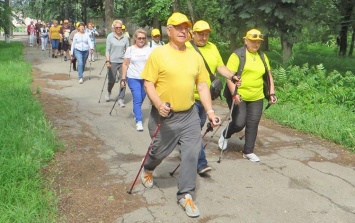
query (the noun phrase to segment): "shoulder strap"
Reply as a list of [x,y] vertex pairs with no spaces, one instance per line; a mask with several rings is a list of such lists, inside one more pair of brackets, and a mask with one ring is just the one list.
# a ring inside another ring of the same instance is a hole
[[215,78],[208,65],[202,54],[198,48],[191,39],[190,42],[191,44],[194,48],[201,56],[202,57],[205,64],[205,66],[207,70],[209,73],[211,81],[215,79]]
[[244,46],[239,48],[234,51],[234,53],[238,56],[239,60],[239,65],[237,73],[237,77],[240,78],[245,65],[246,59],[246,47],[244,44]]
[[150,47],[151,49],[152,47],[152,39],[149,43]]

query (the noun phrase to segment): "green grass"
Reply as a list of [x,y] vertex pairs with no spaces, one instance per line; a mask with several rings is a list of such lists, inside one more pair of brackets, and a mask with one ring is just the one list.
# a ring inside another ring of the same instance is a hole
[[21,43],[15,42],[8,44],[0,41],[0,96],[0,127],[1,125],[0,135],[0,222],[4,223],[23,222],[55,222],[57,214],[56,196],[47,183],[40,172],[41,168],[52,158],[58,146],[55,136],[50,126],[46,120],[40,104],[33,96],[30,88],[31,78],[31,65],[23,60],[22,52],[23,48]]

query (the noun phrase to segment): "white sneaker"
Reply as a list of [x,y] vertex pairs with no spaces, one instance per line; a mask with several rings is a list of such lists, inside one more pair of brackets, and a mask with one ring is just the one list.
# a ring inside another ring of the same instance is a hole
[[153,176],[152,178],[153,171],[148,171],[144,169],[146,168],[142,167],[141,180],[144,187],[148,188],[152,188],[154,184],[153,181]]
[[143,132],[143,126],[141,121],[138,121],[136,124],[136,130],[141,132],[142,130]]
[[93,57],[91,61],[94,62],[95,62],[95,59]]
[[225,139],[223,135],[223,132],[226,130],[223,130],[220,137],[218,141],[218,145],[221,150],[226,150],[227,148],[228,143],[228,139]]
[[198,217],[200,213],[198,208],[194,203],[192,198],[190,194],[186,194],[184,198],[181,198],[178,202],[179,206],[181,206],[184,210],[187,215],[187,216],[192,217]]
[[121,108],[124,108],[125,106],[123,99],[119,99],[119,101],[118,102]]
[[110,92],[106,92],[105,98],[106,102],[109,102],[110,100]]
[[249,159],[250,161],[255,162],[260,162],[260,160],[254,153],[246,154],[243,153],[243,158]]
[[79,80],[79,84],[82,84],[83,82],[83,78],[80,78]]

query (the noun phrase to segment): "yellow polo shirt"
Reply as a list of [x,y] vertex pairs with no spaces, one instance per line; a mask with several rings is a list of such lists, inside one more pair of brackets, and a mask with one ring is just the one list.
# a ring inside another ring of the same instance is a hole
[[141,75],[142,78],[155,84],[155,87],[158,94],[162,101],[170,103],[173,107],[174,111],[178,112],[181,111],[185,111],[191,108],[194,103],[194,88],[197,83],[206,82],[208,81],[209,77],[203,61],[200,55],[194,50],[187,48],[183,51],[176,50],[170,46],[170,43],[153,50],[148,59]]

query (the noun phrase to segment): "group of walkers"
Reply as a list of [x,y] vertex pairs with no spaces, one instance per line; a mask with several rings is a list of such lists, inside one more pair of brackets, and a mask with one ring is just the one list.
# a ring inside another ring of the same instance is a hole
[[[222,153],[228,146],[228,140],[233,134],[242,131],[245,127],[245,143],[243,151],[243,157],[253,162],[260,162],[259,158],[254,152],[255,143],[264,103],[264,99],[267,95],[269,105],[277,102],[272,76],[268,59],[266,55],[260,53],[259,49],[264,37],[262,33],[256,29],[249,30],[244,37],[243,60],[234,51],[225,65],[217,48],[209,39],[211,31],[210,25],[206,21],[200,20],[193,25],[184,14],[175,12],[171,15],[167,22],[166,30],[169,40],[167,44],[161,41],[160,29],[153,29],[151,33],[152,40],[148,42],[146,30],[137,29],[132,37],[132,45],[129,45],[129,38],[124,34],[122,21],[116,19],[112,25],[112,32],[106,38],[106,60],[108,84],[105,99],[109,101],[114,84],[118,81],[120,85],[119,95],[116,99],[121,107],[125,107],[124,101],[126,85],[130,88],[133,100],[132,106],[137,131],[143,131],[142,103],[147,95],[150,100],[151,108],[148,124],[149,134],[153,142],[149,148],[142,162],[141,180],[145,187],[150,188],[154,186],[153,173],[157,167],[175,148],[179,148],[181,158],[177,197],[177,201],[189,217],[196,217],[200,215],[199,209],[194,203],[193,199],[196,187],[196,177],[197,173],[203,176],[211,169],[207,161],[202,142],[201,131],[207,120],[213,128],[221,124],[221,119],[214,113],[210,90],[211,84],[216,77],[216,71],[227,79],[225,95],[230,95],[229,106],[231,119],[218,140],[218,145]],[[264,79],[266,75],[269,81],[268,88],[268,94],[264,93]]]
[[[273,80],[268,59],[259,49],[264,37],[262,33],[256,29],[249,30],[244,37],[244,46],[231,54],[225,66],[217,47],[209,39],[212,29],[206,21],[201,20],[192,25],[186,15],[176,12],[167,19],[166,32],[170,41],[166,45],[161,39],[160,29],[152,29],[151,34],[152,40],[148,42],[147,33],[144,29],[137,29],[132,37],[132,46],[130,42],[130,38],[121,20],[114,20],[112,24],[112,32],[108,34],[106,40],[105,65],[107,69],[107,91],[105,95],[105,101],[110,101],[111,93],[115,83],[119,83],[119,93],[116,99],[121,108],[126,106],[124,101],[127,84],[133,97],[132,110],[136,124],[136,130],[141,133],[144,129],[143,125],[142,104],[146,97],[150,98],[151,108],[148,124],[149,134],[153,141],[142,163],[141,179],[144,186],[150,188],[154,186],[153,179],[153,172],[157,167],[177,146],[180,150],[181,160],[178,184],[177,201],[189,217],[197,217],[201,214],[193,199],[195,194],[197,173],[203,176],[213,169],[208,165],[201,136],[201,131],[207,120],[212,128],[222,124],[220,118],[214,113],[210,90],[212,81],[216,79],[216,71],[227,79],[224,95],[228,100],[229,113],[231,119],[218,140],[218,147],[222,152],[228,148],[228,140],[233,134],[242,131],[245,127],[245,142],[243,150],[243,157],[253,162],[259,162],[260,158],[254,153],[255,142],[266,96],[270,105],[277,102]],[[57,58],[58,44],[61,40],[65,61],[70,48],[70,61],[78,60],[78,67],[79,83],[83,83],[83,74],[86,60],[95,61],[92,56],[95,45],[95,32],[91,23],[86,25],[79,22],[74,30],[65,19],[62,27],[57,29],[58,23],[54,19],[53,24],[48,30],[47,24],[40,28],[46,28],[52,47],[52,57]],[[264,88],[265,77],[269,81],[267,94]],[[237,54],[242,51],[242,56]]]
[[[79,84],[83,84],[83,73],[85,68],[85,64],[88,58],[90,63],[95,61],[94,51],[96,48],[96,38],[99,34],[94,27],[93,23],[89,22],[86,26],[84,23],[78,22],[74,26],[68,19],[59,22],[56,20],[52,20],[50,24],[38,20],[36,24],[32,21],[27,27],[27,31],[29,38],[29,46],[31,47],[35,45],[35,39],[37,45],[41,47],[42,51],[46,50],[48,42],[52,50],[52,58],[57,58],[58,56],[64,57],[64,61],[70,60],[74,71],[78,70]],[[75,64],[78,60],[78,65]]]

